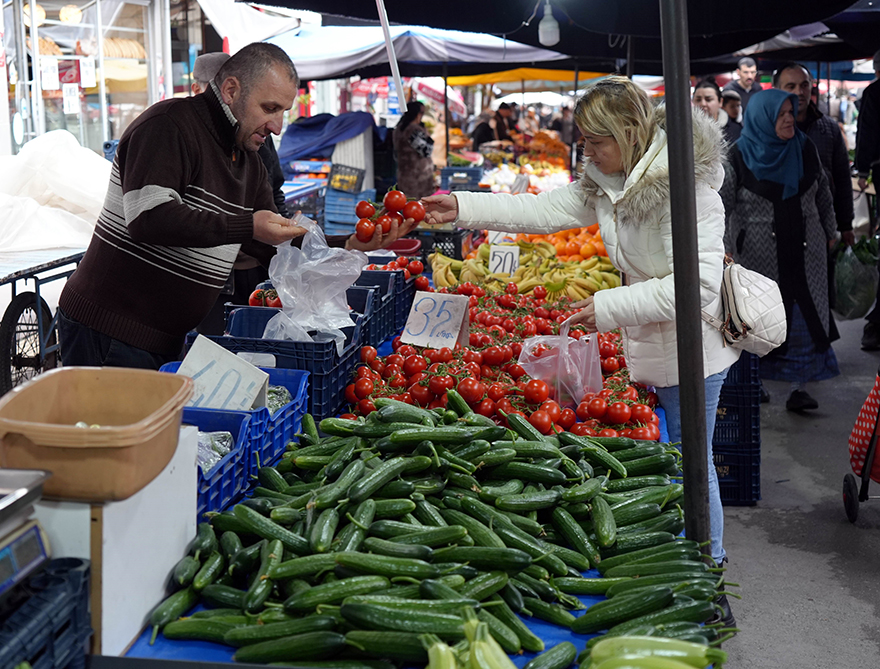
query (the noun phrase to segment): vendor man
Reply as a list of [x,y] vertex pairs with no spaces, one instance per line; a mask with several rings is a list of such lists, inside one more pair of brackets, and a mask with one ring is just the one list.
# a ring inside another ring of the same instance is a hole
[[[257,152],[270,133],[280,134],[284,112],[291,108],[298,89],[298,75],[289,57],[277,46],[257,42],[244,48],[224,64],[205,94],[163,101],[151,106],[126,130],[118,146],[105,203],[85,257],[64,288],[59,303],[59,340],[63,364],[130,367],[154,369],[179,357],[186,334],[202,320],[218,297],[240,249],[267,264],[274,252],[273,246],[302,236],[306,231],[276,213],[267,174]],[[354,237],[332,240],[333,244],[367,251],[385,246],[416,225],[410,220],[398,229],[396,222],[384,238],[379,227],[370,243],[361,243]]]

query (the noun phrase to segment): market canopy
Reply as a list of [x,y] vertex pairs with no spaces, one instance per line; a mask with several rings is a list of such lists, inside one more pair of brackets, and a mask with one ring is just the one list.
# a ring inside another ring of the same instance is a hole
[[[415,26],[391,26],[390,31],[402,76],[434,76],[448,73],[469,74],[510,68],[517,65],[541,62],[569,63],[567,56],[554,51],[521,44],[490,35]],[[377,26],[323,26],[303,25],[300,29],[276,36],[267,40],[285,50],[295,63],[298,73],[303,80],[321,80],[356,75],[366,78],[389,73],[389,64],[382,28]]]
[[449,77],[448,83],[452,86],[468,86],[529,81],[544,81],[566,83],[580,82],[605,76],[609,73],[591,72],[576,72],[572,70],[562,70],[531,68],[516,68],[516,69],[469,76],[461,76]]

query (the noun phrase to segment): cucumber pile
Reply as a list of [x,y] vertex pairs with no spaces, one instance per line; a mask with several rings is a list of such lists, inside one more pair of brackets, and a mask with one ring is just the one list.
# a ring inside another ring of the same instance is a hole
[[[534,617],[584,634],[680,636],[690,641],[699,634],[707,644],[722,633],[698,626],[713,616],[721,577],[704,563],[697,543],[676,537],[684,528],[678,452],[667,445],[622,438],[587,438],[564,432],[552,437],[540,435],[521,415],[509,414],[508,429],[472,412],[449,390],[449,409],[426,410],[385,397],[376,401],[378,410],[359,420],[325,419],[318,426],[306,415],[299,443],[292,443],[275,467],[261,467],[252,497],[199,525],[197,537],[171,577],[177,590],[154,610],[150,623],[168,638],[208,640],[236,647],[236,661],[320,667],[385,667],[429,663],[427,638],[455,644],[466,643],[464,623],[471,611],[505,653],[542,652],[545,645],[516,614]],[[574,655],[568,646],[549,650],[529,664],[536,669],[571,667]],[[576,595],[608,595],[608,599],[586,610]],[[598,567],[604,578],[584,578],[581,572]],[[211,608],[180,618],[200,602]],[[589,661],[589,646],[581,660]]]

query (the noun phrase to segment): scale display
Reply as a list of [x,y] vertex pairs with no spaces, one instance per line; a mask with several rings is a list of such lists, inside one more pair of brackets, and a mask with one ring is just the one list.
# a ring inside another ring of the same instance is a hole
[[48,559],[48,551],[41,534],[40,527],[35,521],[31,521],[20,530],[6,538],[0,550],[0,597],[33,572],[42,562]]

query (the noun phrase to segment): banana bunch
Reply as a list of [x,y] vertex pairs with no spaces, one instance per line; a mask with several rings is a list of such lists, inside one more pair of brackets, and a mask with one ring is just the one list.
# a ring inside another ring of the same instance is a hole
[[459,283],[459,276],[463,269],[464,262],[450,258],[438,252],[429,255],[428,259],[432,269],[432,277],[435,287],[453,287]]

